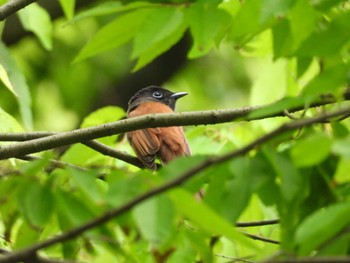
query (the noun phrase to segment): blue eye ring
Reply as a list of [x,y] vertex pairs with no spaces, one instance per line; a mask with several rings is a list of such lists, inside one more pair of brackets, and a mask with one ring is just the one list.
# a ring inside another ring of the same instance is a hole
[[163,94],[161,92],[157,91],[156,91],[154,92],[153,92],[152,96],[155,98],[159,99],[163,97]]

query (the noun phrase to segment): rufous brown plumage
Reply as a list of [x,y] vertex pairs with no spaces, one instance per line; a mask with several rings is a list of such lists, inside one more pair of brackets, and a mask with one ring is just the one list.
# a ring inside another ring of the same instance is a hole
[[[165,164],[179,156],[190,155],[191,152],[182,127],[174,126],[170,127],[149,128],[133,131],[127,133],[127,138],[140,161],[148,168],[152,170],[157,170],[156,159],[158,157],[163,164]],[[128,118],[131,118],[148,114],[157,113],[170,113],[174,112],[176,100],[188,94],[185,92],[174,93],[166,89],[156,86],[151,86],[143,89],[136,93],[129,101]]]

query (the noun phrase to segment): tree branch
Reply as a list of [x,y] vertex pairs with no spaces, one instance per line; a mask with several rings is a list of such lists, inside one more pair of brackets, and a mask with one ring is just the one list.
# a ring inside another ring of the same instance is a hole
[[273,219],[271,220],[254,221],[250,222],[238,222],[236,223],[236,227],[248,227],[263,226],[268,225],[279,224],[279,219]]
[[284,124],[278,128],[243,147],[239,149],[218,157],[209,158],[200,164],[191,168],[178,177],[148,191],[125,203],[119,207],[110,210],[101,216],[89,221],[85,224],[79,226],[61,234],[35,244],[31,246],[11,253],[0,258],[0,263],[11,263],[25,260],[27,258],[32,256],[41,249],[46,248],[55,244],[67,241],[75,238],[89,230],[105,223],[114,218],[123,214],[131,209],[135,206],[152,197],[171,189],[181,185],[201,171],[209,167],[226,161],[245,154],[283,133],[301,128],[315,123],[344,115],[350,113],[350,107],[346,107],[332,112],[324,113],[315,117],[297,120]]
[[337,256],[333,257],[314,257],[316,258],[309,257],[295,258],[281,259],[262,261],[265,263],[349,263],[350,261],[350,257],[342,256]]
[[241,233],[254,240],[264,241],[263,242],[275,244],[280,244],[280,241],[275,240],[267,238],[252,234],[248,233]]
[[[272,117],[285,116],[285,110],[273,113],[269,112],[255,117],[251,114],[261,109],[271,107],[271,105],[267,105],[263,107],[245,107],[237,109],[199,111],[167,114],[152,114],[118,121],[97,126],[73,130],[68,132],[56,133],[43,138],[39,138],[24,142],[2,146],[0,149],[0,160],[27,155],[30,154],[80,142],[84,143],[97,138],[104,137],[144,128],[164,127],[175,126],[204,125],[231,122],[235,120],[242,120],[243,118],[248,121]],[[311,104],[314,106],[325,105],[334,102],[334,98],[326,98]],[[304,105],[300,105],[287,110],[290,113],[304,109]]]
[[[106,145],[95,140],[87,141],[82,143],[92,149],[104,155],[112,157],[118,159],[135,166],[140,168],[144,167],[140,160],[134,156],[128,154],[123,152],[118,151],[115,149]],[[38,131],[36,132],[10,133],[0,133],[0,141],[15,141],[19,142],[28,141],[36,139],[50,136],[56,134],[60,134],[57,132]],[[22,156],[17,157],[20,159],[25,158]],[[1,147],[0,150],[1,153]]]
[[11,0],[1,6],[0,7],[0,21],[2,21],[6,19],[9,16],[15,13],[21,9],[29,5],[34,2],[36,2],[36,0]]

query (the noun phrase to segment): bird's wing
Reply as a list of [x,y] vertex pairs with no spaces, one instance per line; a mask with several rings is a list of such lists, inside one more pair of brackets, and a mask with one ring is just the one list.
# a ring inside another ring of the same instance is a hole
[[133,149],[138,157],[143,163],[147,167],[153,170],[156,170],[155,158],[158,151],[160,147],[160,142],[157,136],[160,132],[160,128],[148,128],[146,129],[138,130],[127,133],[127,137]]
[[159,138],[163,139],[162,140],[160,149],[158,154],[162,162],[166,163],[174,159],[179,156],[181,156],[190,155],[191,153],[189,146],[184,134],[183,129],[182,127],[163,127],[165,128],[160,128],[161,135]]

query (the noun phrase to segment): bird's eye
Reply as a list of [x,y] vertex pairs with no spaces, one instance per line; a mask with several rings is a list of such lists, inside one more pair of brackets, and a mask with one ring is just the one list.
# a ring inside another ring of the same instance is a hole
[[153,97],[158,99],[162,98],[163,94],[161,92],[157,91],[156,90],[153,94]]

